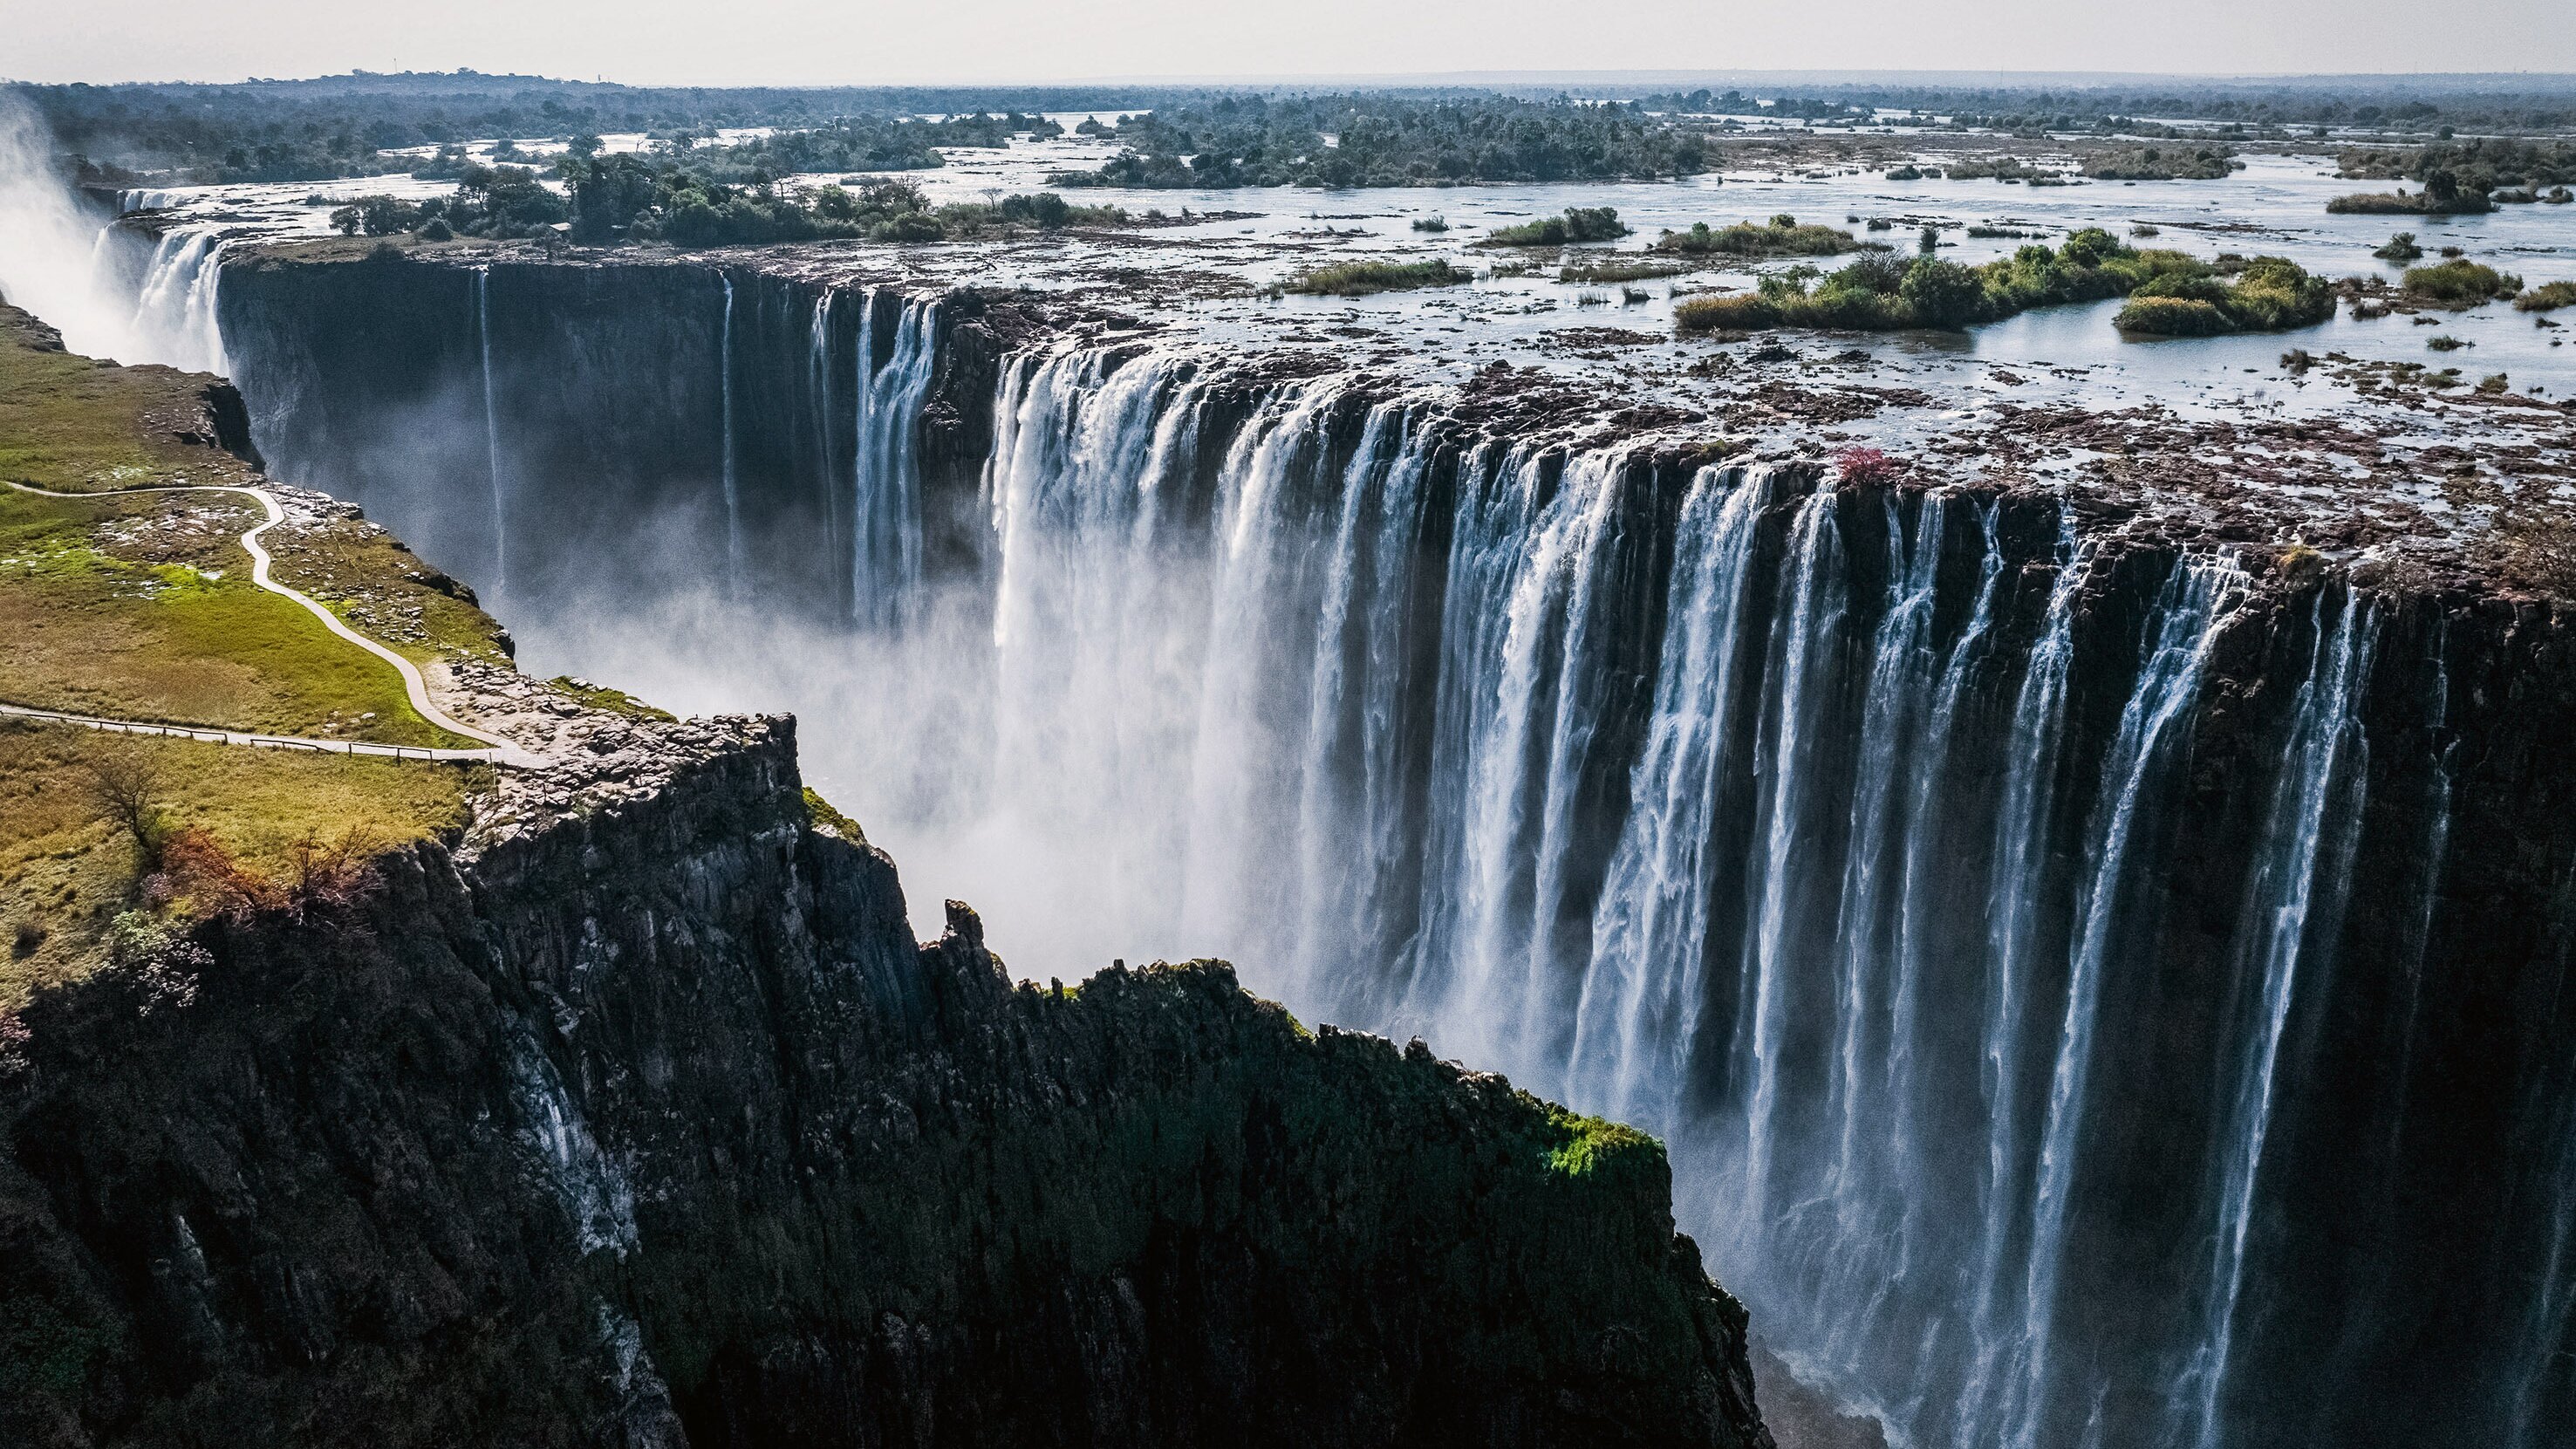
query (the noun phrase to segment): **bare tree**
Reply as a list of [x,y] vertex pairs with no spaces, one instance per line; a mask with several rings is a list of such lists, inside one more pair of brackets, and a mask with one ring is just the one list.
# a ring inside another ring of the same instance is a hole
[[155,866],[168,831],[164,776],[157,753],[141,741],[121,736],[102,736],[93,741],[83,760],[90,800],[100,817],[130,836],[146,868]]

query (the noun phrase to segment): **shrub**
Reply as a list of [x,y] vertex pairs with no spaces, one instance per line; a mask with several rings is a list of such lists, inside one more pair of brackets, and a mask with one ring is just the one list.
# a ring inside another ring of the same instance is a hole
[[2390,241],[2373,252],[2374,256],[2384,260],[2402,262],[2420,259],[2424,254],[2413,232],[2400,231],[2392,235]]
[[442,242],[452,240],[455,233],[443,217],[431,217],[414,234],[421,240],[431,242]]
[[2476,386],[2476,391],[2482,394],[2494,395],[2503,393],[2509,388],[2509,376],[2503,372],[2484,377]]
[[1984,318],[1985,284],[1976,269],[1935,258],[1918,258],[1908,269],[1898,292],[1921,325],[1955,329]]
[[1848,232],[1818,225],[1799,226],[1790,215],[1774,216],[1767,225],[1745,222],[1717,229],[1700,222],[1687,231],[1665,231],[1651,247],[1653,251],[1685,255],[1779,256],[1834,255],[1853,250],[1860,245]]
[[1472,274],[1440,259],[1418,262],[1357,261],[1307,269],[1292,276],[1282,285],[1285,291],[1306,294],[1346,296],[1362,296],[1387,291],[1459,284],[1472,280]]
[[2444,334],[2437,334],[2427,339],[2427,345],[2430,350],[2446,353],[2474,345],[2461,339]]
[[2514,305],[2518,310],[2543,313],[2570,306],[2576,306],[2576,281],[2562,280],[2545,284],[2524,292],[2515,298]]
[[2312,276],[2284,257],[2263,256],[2244,264],[2220,305],[2238,329],[2254,331],[2276,331],[2322,323],[2331,317],[2335,298],[2323,279]]
[[1411,223],[1411,229],[1417,232],[1430,233],[1444,233],[1450,229],[1443,215],[1435,214],[1428,217],[1414,219]]
[[2276,331],[2322,323],[2333,314],[2334,294],[2325,283],[2284,258],[2267,256],[2250,259],[2231,258],[2232,276],[2228,281],[2207,273],[2176,269],[2154,276],[2134,287],[2129,302],[2113,320],[2121,330],[2168,336],[2202,336],[2235,331]]
[[1502,246],[1551,246],[1611,240],[1628,235],[1631,229],[1621,223],[1614,207],[1589,208],[1569,207],[1560,215],[1521,225],[1497,229],[1484,238],[1484,244]]
[[1883,486],[1894,482],[1906,472],[1904,464],[1878,448],[1855,446],[1841,450],[1834,459],[1841,480],[1844,484],[1859,486]]
[[1779,325],[1779,311],[1770,300],[1757,293],[1739,293],[1725,295],[1692,297],[1677,304],[1675,310],[1676,326],[1683,331],[1738,330],[1759,330]]
[[2521,289],[2520,279],[2462,258],[2427,267],[2411,268],[2404,273],[2404,290],[2418,298],[2444,307],[2462,308],[2476,306],[2494,298],[2510,296]]
[[2439,215],[2483,213],[2495,209],[2484,193],[2472,191],[2456,192],[2446,200],[2436,198],[2429,188],[2425,193],[2354,193],[2331,199],[2325,209],[2331,214],[2396,214]]
[[2213,302],[2197,297],[2163,296],[2132,297],[2115,317],[2115,326],[2122,330],[2162,336],[2207,336],[2221,334],[2231,330],[2226,314]]
[[1569,263],[1559,268],[1558,281],[1566,283],[1620,283],[1680,275],[1696,269],[1692,264],[1633,256],[1614,256]]

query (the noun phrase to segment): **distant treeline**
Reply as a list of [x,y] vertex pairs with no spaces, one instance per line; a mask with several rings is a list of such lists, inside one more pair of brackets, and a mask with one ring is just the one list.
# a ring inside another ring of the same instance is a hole
[[1449,183],[1653,179],[1699,174],[1714,166],[1700,133],[1621,102],[1531,101],[1493,95],[1411,98],[1386,92],[1314,96],[1230,95],[1178,102],[1120,120],[1113,133],[1126,149],[1097,172],[1059,173],[1055,184],[1162,188],[1256,186],[1360,187]]
[[[1879,107],[1940,114],[1963,126],[2066,131],[2100,128],[2102,120],[2145,117],[2284,127],[2356,127],[2416,130],[2554,131],[2576,128],[2576,77],[2333,77],[2235,82],[2172,80],[2106,86],[1961,87],[1875,82],[1799,86],[1802,95],[1765,95],[1775,103],[1762,114],[1815,117],[1866,114]],[[1718,93],[1704,89],[1636,97],[1648,109],[1750,114],[1741,88]]]
[[[652,88],[470,73],[369,75],[231,84],[25,85],[8,87],[45,117],[63,149],[84,158],[104,177],[182,172],[191,182],[306,181],[410,170],[419,162],[378,155],[382,150],[495,138],[534,138],[625,132],[704,135],[718,129],[744,127],[815,128],[843,121],[887,121],[904,116],[1028,112],[1050,109],[1134,110],[1169,100],[1183,92],[1132,87],[848,88]],[[941,145],[981,144],[972,140],[942,138]],[[847,169],[877,164],[853,158]]]
[[[2401,133],[2576,131],[2576,79],[2541,77],[2369,77],[2237,82],[2174,80],[2098,85],[1961,87],[1862,81],[1650,93],[1603,84],[1581,95],[1500,89],[1394,88],[1354,94],[1306,94],[1287,88],[1084,86],[741,88],[639,87],[470,72],[370,74],[218,85],[13,85],[99,180],[308,181],[415,169],[425,163],[380,152],[488,138],[558,138],[617,133],[704,137],[719,129],[769,127],[813,137],[772,140],[768,170],[890,170],[932,165],[928,145],[985,145],[997,126],[1027,131],[1040,111],[1131,116],[1115,133],[1128,149],[1099,180],[1134,186],[1327,185],[1673,177],[1713,168],[1707,137],[1737,130],[1725,121],[1675,122],[1673,114],[1866,122],[1878,106],[1944,115],[1960,126],[2161,136],[2171,131],[2139,117],[2212,122],[2250,132],[2349,125]],[[932,115],[950,135],[890,127]]]

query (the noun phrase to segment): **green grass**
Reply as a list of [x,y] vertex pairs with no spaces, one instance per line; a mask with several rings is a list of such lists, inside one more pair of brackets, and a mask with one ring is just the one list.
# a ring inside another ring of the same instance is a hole
[[250,501],[223,495],[57,500],[12,491],[0,495],[0,636],[12,641],[0,655],[0,701],[112,717],[424,746],[471,747],[413,712],[400,677],[389,665],[332,635],[300,605],[251,584],[249,560],[234,536],[259,517]]
[[1471,281],[1473,274],[1439,259],[1420,262],[1361,261],[1328,265],[1300,271],[1283,284],[1284,290],[1292,293],[1354,297],[1396,290],[1455,285]]
[[56,491],[95,491],[175,481],[234,484],[245,480],[250,470],[228,454],[143,422],[148,418],[195,418],[201,411],[205,378],[161,370],[147,372],[109,367],[63,351],[23,312],[0,306],[0,477]]
[[816,790],[808,786],[803,788],[802,797],[810,824],[827,830],[852,843],[864,845],[867,841],[864,831],[855,820],[833,806]]
[[2545,284],[2526,291],[2515,298],[2514,306],[2519,310],[2542,313],[2565,307],[2576,306],[2576,281],[2562,280]]
[[1792,215],[1774,215],[1767,223],[1742,222],[1718,229],[1699,222],[1687,231],[1664,231],[1651,247],[1653,251],[1692,256],[1714,255],[1748,257],[1835,255],[1856,250],[1862,245],[1849,232],[1819,225],[1800,225]]
[[2417,300],[2448,308],[2468,308],[2493,299],[2511,296],[2522,288],[2520,278],[2459,257],[2430,266],[2406,269],[2403,280],[2404,290]]
[[491,767],[234,747],[175,740],[105,736],[74,727],[0,722],[0,1011],[18,1003],[30,990],[80,979],[99,964],[110,919],[137,904],[142,885],[134,845],[106,823],[90,800],[86,762],[108,747],[143,752],[160,776],[164,811],[173,829],[203,829],[244,866],[269,875],[286,869],[292,845],[307,834],[327,842],[360,828],[384,844],[449,834],[465,824],[469,795],[490,789]]
[[[0,701],[123,718],[428,746],[471,747],[417,716],[393,667],[338,638],[293,601],[256,588],[237,536],[260,518],[251,499],[217,493],[150,493],[65,500],[0,489],[0,667]],[[159,369],[120,368],[63,352],[22,312],[0,307],[0,477],[59,492],[102,494],[145,487],[253,485],[265,480],[211,440],[206,378]],[[452,653],[500,654],[498,628],[467,596],[383,533],[341,518],[311,526],[285,525],[264,534],[280,582],[311,594],[360,631],[421,661]]]

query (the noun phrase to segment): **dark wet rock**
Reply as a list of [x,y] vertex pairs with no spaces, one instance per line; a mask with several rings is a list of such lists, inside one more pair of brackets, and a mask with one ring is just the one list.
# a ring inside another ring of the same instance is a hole
[[351,907],[207,927],[188,1003],[144,1013],[112,978],[36,1000],[0,1097],[0,1439],[13,1444],[1077,1445],[1769,1445],[1753,1408],[1742,1313],[1673,1228],[1662,1148],[1613,1131],[1587,1159],[1565,1151],[1587,1128],[1486,1077],[1364,1035],[1304,1030],[1214,962],[1105,971],[1074,992],[1014,983],[957,902],[938,942],[916,946],[888,860],[808,821],[785,719],[654,722],[589,712],[565,725],[566,763],[511,775],[464,842],[394,853]]

